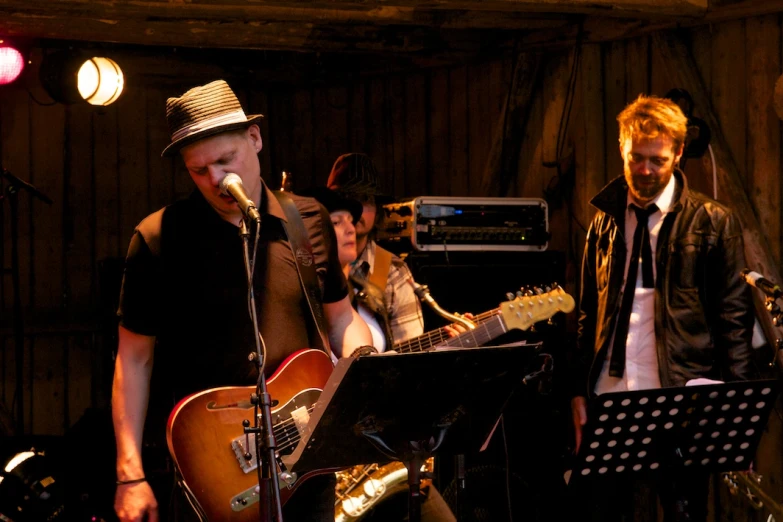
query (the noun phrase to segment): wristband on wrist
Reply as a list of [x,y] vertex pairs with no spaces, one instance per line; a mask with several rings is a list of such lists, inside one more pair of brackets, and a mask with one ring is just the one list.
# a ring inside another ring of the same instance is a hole
[[372,354],[376,354],[378,353],[377,349],[373,346],[368,345],[364,345],[356,349],[351,355],[351,357],[356,358]]
[[146,477],[142,477],[140,478],[128,480],[120,480],[116,481],[116,485],[120,486],[122,485],[126,485],[139,483],[144,482],[146,481]]

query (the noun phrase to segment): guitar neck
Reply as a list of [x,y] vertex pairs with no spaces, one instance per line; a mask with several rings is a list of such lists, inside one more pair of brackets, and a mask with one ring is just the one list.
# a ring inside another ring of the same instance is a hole
[[[393,350],[402,353],[420,352],[425,351],[441,344],[450,339],[450,336],[444,326],[411,339],[394,344]],[[478,325],[476,331],[480,328],[482,323],[494,317],[498,317],[499,309],[493,309],[478,315],[472,321]],[[484,341],[488,342],[491,338]]]
[[474,347],[481,346],[498,337],[508,331],[501,315],[495,315],[477,325],[475,329],[466,331],[455,337],[447,339],[438,346],[462,347]]
[[478,324],[475,329],[467,331],[455,337],[451,338],[445,328],[437,329],[415,338],[395,344],[392,349],[399,353],[424,351],[439,346],[462,347],[474,347],[483,345],[512,329],[525,330],[536,322],[551,318],[558,311],[569,312],[574,309],[574,300],[558,286],[552,290],[533,295],[519,296],[501,304],[498,308],[479,314],[473,321]]

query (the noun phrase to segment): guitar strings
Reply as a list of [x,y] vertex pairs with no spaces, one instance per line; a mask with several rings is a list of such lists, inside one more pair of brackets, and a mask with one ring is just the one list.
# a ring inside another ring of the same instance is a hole
[[[442,343],[450,338],[450,336],[443,326],[420,336],[395,344],[393,349],[400,353],[417,352],[424,351]],[[474,322],[480,323],[491,318],[499,313],[499,309],[494,309],[478,315],[474,317]]]

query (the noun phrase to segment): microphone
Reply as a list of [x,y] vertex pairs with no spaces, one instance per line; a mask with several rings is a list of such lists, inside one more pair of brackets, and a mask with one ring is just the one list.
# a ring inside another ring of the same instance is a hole
[[768,280],[758,273],[745,268],[739,273],[746,283],[760,290],[769,297],[775,299],[783,297],[783,290],[777,285]]
[[236,173],[228,173],[221,181],[219,187],[222,194],[233,197],[237,202],[244,216],[255,221],[260,222],[260,215],[253,200],[247,195],[241,179]]

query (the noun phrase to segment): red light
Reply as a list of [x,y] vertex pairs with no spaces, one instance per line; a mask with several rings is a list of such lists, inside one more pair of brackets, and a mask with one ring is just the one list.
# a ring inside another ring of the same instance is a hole
[[21,73],[24,67],[24,59],[21,53],[13,47],[0,47],[0,85],[8,84],[14,81]]

